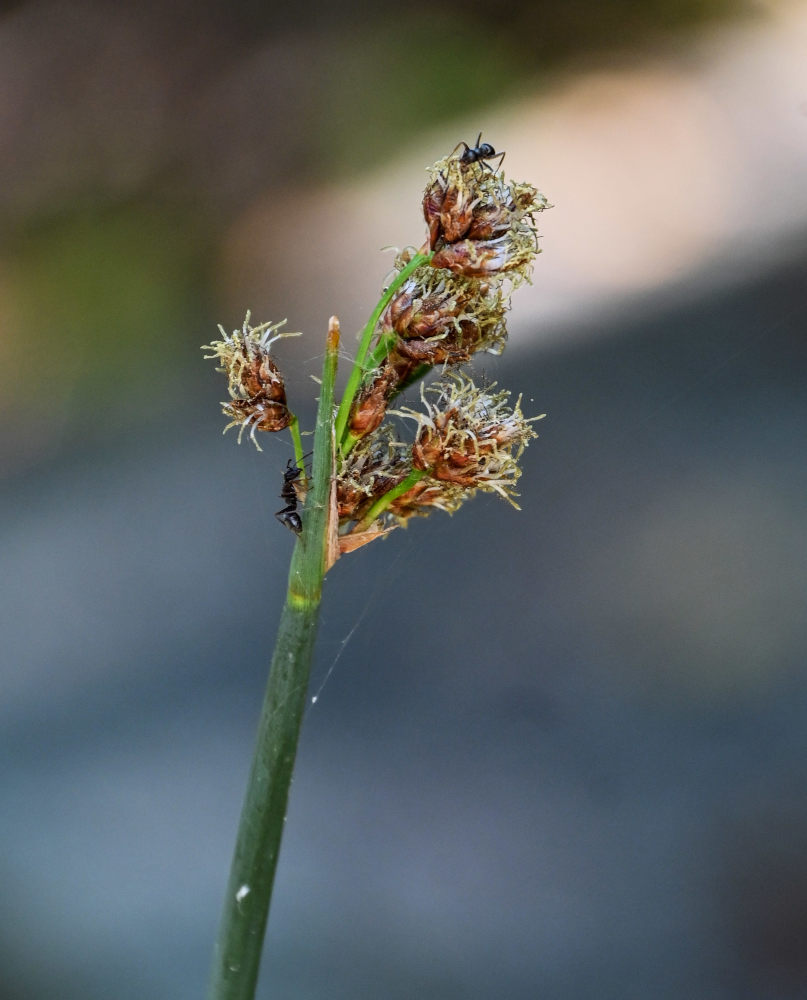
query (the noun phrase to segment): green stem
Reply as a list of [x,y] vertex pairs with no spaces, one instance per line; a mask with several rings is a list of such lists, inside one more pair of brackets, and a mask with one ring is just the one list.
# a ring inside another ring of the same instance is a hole
[[342,443],[341,452],[343,456],[347,456],[350,452],[359,438],[353,435],[349,432],[347,432]]
[[387,509],[394,500],[408,491],[428,473],[418,469],[414,469],[401,482],[379,498],[371,507],[354,530],[360,531],[367,529],[377,517]]
[[304,454],[298,418],[292,414],[292,420],[289,426],[289,430],[291,435],[294,450],[295,462],[299,469],[304,469]]
[[407,265],[398,273],[381,298],[362,332],[356,358],[347,382],[336,420],[336,440],[338,446],[345,437],[346,426],[353,400],[365,376],[374,366],[365,363],[375,329],[382,314],[400,287],[417,268],[431,260],[433,252],[428,253],[417,253]]
[[333,459],[333,393],[339,340],[338,323],[332,319],[327,344],[315,434],[312,481],[303,515],[303,529],[293,551],[286,600],[281,617],[259,725],[257,742],[241,817],[215,952],[208,1000],[253,1000],[287,806],[289,790],[304,709],[317,624],[326,559],[326,534]]
[[398,336],[394,333],[382,335],[371,353],[368,368],[371,370],[377,368],[385,359],[394,345]]

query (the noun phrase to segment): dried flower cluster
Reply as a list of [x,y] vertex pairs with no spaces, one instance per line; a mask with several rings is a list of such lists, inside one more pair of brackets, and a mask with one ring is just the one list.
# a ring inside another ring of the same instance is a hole
[[409,487],[391,500],[384,509],[400,523],[413,515],[426,515],[434,508],[452,513],[476,491],[496,492],[516,507],[514,487],[520,476],[519,459],[529,440],[537,436],[529,424],[543,417],[524,418],[519,399],[511,409],[508,391],[493,392],[495,385],[482,390],[462,373],[448,373],[438,382],[420,391],[422,410],[406,407],[390,413],[415,420],[417,428],[413,444],[396,443],[392,424],[385,424],[362,440],[345,459],[336,487],[340,522],[356,521],[360,530],[366,530],[367,516],[379,499],[390,495],[402,484]]
[[538,251],[535,214],[549,207],[546,198],[530,184],[506,181],[502,172],[494,172],[484,161],[466,162],[463,156],[452,155],[434,165],[431,181],[423,200],[424,215],[429,229],[429,247],[436,252],[431,264],[468,277],[498,277],[505,273],[519,280],[529,280],[533,260]]
[[[479,390],[469,378],[455,373],[421,393],[424,411],[406,408],[400,412],[417,421],[418,427],[412,450],[413,466],[438,481],[473,490],[496,491],[515,506],[513,489],[521,473],[518,460],[530,439],[537,436],[528,424],[543,417],[523,418],[520,396],[512,410],[508,405],[509,391],[492,392],[496,385]],[[436,398],[429,400],[427,393]]]
[[[509,296],[505,291],[530,278],[534,257],[539,253],[535,215],[549,206],[545,197],[530,184],[507,182],[502,172],[494,172],[484,160],[468,161],[456,151],[433,166],[423,200],[423,210],[429,233],[427,247],[432,253],[431,266],[419,268],[395,295],[382,319],[379,341],[388,350],[354,403],[349,427],[354,438],[369,433],[382,423],[387,403],[427,366],[465,364],[478,350],[500,355],[506,342],[505,314],[509,308]],[[403,253],[396,263],[400,271],[408,262],[412,253]]]
[[256,430],[274,432],[286,429],[292,421],[292,415],[287,405],[284,381],[270,350],[271,345],[280,338],[301,335],[297,332],[277,332],[285,321],[251,326],[248,311],[241,330],[236,330],[229,334],[219,325],[223,339],[203,346],[202,350],[210,350],[212,354],[204,355],[208,359],[219,359],[223,365],[218,369],[227,375],[230,400],[222,402],[222,411],[230,420],[223,432],[234,426],[239,426],[238,443],[247,429],[257,449],[262,450],[255,437]]
[[[414,516],[436,509],[452,512],[477,491],[495,491],[515,506],[519,457],[535,433],[520,409],[520,399],[510,408],[508,392],[477,388],[467,376],[444,370],[468,362],[479,350],[500,355],[507,338],[505,319],[512,291],[529,278],[538,248],[536,215],[548,207],[546,198],[529,184],[510,182],[485,161],[496,154],[488,144],[464,149],[453,153],[433,165],[422,203],[429,239],[419,251],[407,250],[398,255],[389,301],[355,371],[356,389],[345,402],[343,430],[337,443],[334,501],[341,552],[351,551]],[[221,405],[232,426],[239,426],[239,441],[246,430],[256,445],[255,431],[296,430],[296,420],[287,408],[283,380],[268,350],[277,338],[293,334],[277,333],[280,324],[249,325],[249,314],[242,329],[208,346],[227,374],[230,400]],[[423,410],[389,408],[393,398],[438,365],[444,376],[420,394]],[[405,417],[416,421],[415,441],[409,445],[398,440],[398,430],[387,416]],[[294,503],[295,530],[303,530]]]

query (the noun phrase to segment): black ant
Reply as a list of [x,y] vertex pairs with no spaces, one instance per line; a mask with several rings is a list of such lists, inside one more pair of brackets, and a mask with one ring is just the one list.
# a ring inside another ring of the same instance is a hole
[[497,153],[493,146],[487,142],[483,143],[481,141],[482,132],[480,130],[475,146],[469,146],[466,142],[462,141],[452,150],[452,155],[461,146],[465,147],[459,158],[461,164],[471,164],[479,161],[484,166],[491,170],[493,169],[486,161],[490,159],[498,157],[499,161],[498,167],[500,168],[506,154],[503,152]]
[[304,470],[289,459],[287,463],[287,467],[283,474],[283,482],[280,497],[287,502],[287,506],[275,513],[276,518],[298,536],[302,533],[302,521],[297,508],[299,500],[295,486],[296,481],[303,475]]

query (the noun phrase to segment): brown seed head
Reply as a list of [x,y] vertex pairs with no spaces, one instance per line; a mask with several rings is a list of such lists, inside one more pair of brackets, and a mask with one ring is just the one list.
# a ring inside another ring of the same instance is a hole
[[274,341],[283,337],[300,335],[295,332],[277,332],[284,321],[251,326],[248,312],[242,328],[229,334],[219,325],[223,339],[204,346],[203,350],[212,351],[204,357],[221,360],[222,364],[218,369],[227,375],[230,400],[222,403],[222,412],[231,419],[224,432],[235,425],[239,427],[238,442],[246,430],[257,449],[261,450],[255,436],[257,430],[273,432],[283,430],[291,423],[292,415],[286,404],[286,396],[283,378],[269,350]]
[[353,437],[360,438],[376,430],[383,421],[390,400],[404,381],[418,364],[413,360],[392,355],[386,359],[371,379],[359,390],[352,406],[349,421],[349,429]]
[[337,480],[337,504],[340,523],[359,520],[375,501],[405,479],[412,467],[404,445],[395,442],[393,430],[389,424],[366,436],[356,444],[344,461]]
[[549,207],[546,198],[530,184],[506,181],[502,171],[495,172],[484,162],[463,162],[458,152],[434,164],[423,202],[424,215],[429,229],[429,247],[437,252],[432,262],[434,266],[448,268],[455,273],[476,276],[492,275],[503,272],[517,272],[527,279],[533,258],[538,251],[535,214]]
[[518,459],[531,438],[537,436],[529,425],[535,418],[525,419],[520,409],[520,398],[512,409],[507,405],[510,393],[478,389],[470,380],[460,375],[451,375],[420,394],[426,412],[415,411],[408,408],[399,412],[417,421],[418,429],[412,452],[413,465],[435,479],[464,488],[497,492],[516,506],[514,487],[520,475]]
[[382,320],[382,331],[399,335],[392,355],[420,364],[455,364],[469,360],[473,353],[482,350],[497,354],[502,352],[506,339],[505,314],[508,304],[499,287],[488,282],[455,275],[443,269],[424,267],[415,272],[392,301]]

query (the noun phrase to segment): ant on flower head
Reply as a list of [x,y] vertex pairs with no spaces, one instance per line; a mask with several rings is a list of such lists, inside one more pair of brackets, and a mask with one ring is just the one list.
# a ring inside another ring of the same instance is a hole
[[461,145],[465,147],[459,158],[461,163],[469,165],[476,162],[480,162],[484,166],[491,170],[494,169],[485,161],[499,157],[499,162],[498,166],[500,169],[506,152],[497,153],[493,146],[487,142],[483,143],[481,141],[482,132],[480,131],[474,146],[469,146],[466,142],[460,141],[452,152],[452,156]]

